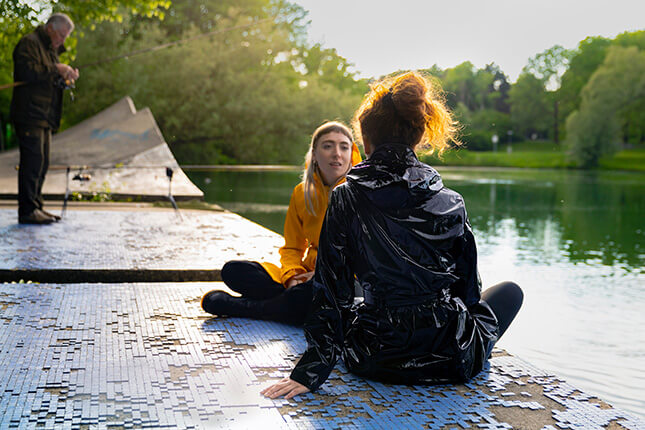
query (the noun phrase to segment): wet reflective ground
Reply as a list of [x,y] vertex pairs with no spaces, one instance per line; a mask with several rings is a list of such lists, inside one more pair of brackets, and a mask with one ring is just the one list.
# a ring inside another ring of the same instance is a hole
[[219,270],[226,261],[239,258],[262,259],[268,254],[277,254],[281,237],[256,224],[229,212],[181,210],[181,218],[171,210],[138,210],[125,208],[118,210],[103,210],[99,207],[94,210],[69,210],[61,222],[43,226],[17,224],[16,209],[0,209],[0,270],[36,270],[69,269],[90,271],[95,270]]
[[[641,334],[645,321],[645,208],[645,174],[542,171],[440,169],[446,185],[460,192],[464,196],[478,243],[480,271],[485,286],[504,280],[515,280],[525,290],[525,305],[511,328],[499,345],[540,367],[553,371],[586,390],[616,405],[641,414],[645,412],[645,337]],[[290,172],[187,172],[193,182],[204,190],[207,201],[220,204],[276,231],[281,232],[291,190],[299,180],[298,174]]]

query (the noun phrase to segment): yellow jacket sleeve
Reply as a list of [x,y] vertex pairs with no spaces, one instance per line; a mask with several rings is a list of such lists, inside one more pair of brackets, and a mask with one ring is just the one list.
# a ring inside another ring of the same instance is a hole
[[[292,192],[284,226],[284,233],[285,245],[279,250],[281,267],[268,262],[260,263],[271,277],[275,281],[284,285],[292,276],[314,270],[316,259],[319,236],[328,202],[329,192],[316,173],[315,180],[316,193],[314,205],[317,209],[316,214],[312,214],[306,209],[304,197],[304,183],[298,184]],[[351,159],[351,164],[355,165],[361,161],[361,156],[358,147],[353,143]],[[345,182],[343,178],[339,183]]]
[[284,233],[285,245],[279,251],[281,258],[281,268],[280,283],[285,284],[288,279],[295,275],[308,272],[307,268],[303,264],[303,258],[308,247],[308,243],[303,226],[304,218],[302,211],[304,208],[304,193],[302,183],[295,187],[291,197],[289,207],[286,216],[284,228]]

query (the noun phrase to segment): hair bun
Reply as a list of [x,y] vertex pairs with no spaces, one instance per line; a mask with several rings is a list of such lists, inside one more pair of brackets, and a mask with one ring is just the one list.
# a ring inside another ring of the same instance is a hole
[[436,151],[440,154],[452,144],[461,144],[456,139],[457,125],[445,103],[439,87],[417,72],[409,72],[387,78],[370,86],[370,91],[365,97],[355,115],[354,123],[361,140],[368,141],[374,147],[384,143],[399,141],[414,148],[420,143],[429,148],[431,152]]
[[426,94],[428,90],[425,80],[420,78],[415,74],[410,73],[402,79],[397,82],[391,87],[392,99],[398,114],[403,118],[414,124],[419,124],[424,123],[429,112],[426,100]]

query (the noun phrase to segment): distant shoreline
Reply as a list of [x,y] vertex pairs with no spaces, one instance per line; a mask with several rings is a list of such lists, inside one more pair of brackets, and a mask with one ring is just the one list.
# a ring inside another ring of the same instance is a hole
[[[462,149],[445,153],[441,159],[424,153],[419,156],[420,160],[433,166],[469,170],[496,170],[500,169],[517,170],[550,170],[595,171],[614,171],[640,173],[645,173],[645,149],[631,149],[619,151],[615,155],[601,158],[598,169],[580,169],[567,160],[567,155],[563,150],[547,151],[531,151],[520,147],[509,154],[504,150],[495,152],[489,151],[470,151],[466,149]],[[186,171],[273,171],[277,172],[302,171],[303,165],[284,165],[220,164],[216,165],[208,164],[199,165],[181,164],[181,168]]]

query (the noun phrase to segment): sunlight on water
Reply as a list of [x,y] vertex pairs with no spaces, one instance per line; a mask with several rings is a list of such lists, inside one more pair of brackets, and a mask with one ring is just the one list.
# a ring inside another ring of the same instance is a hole
[[[645,220],[645,174],[567,172],[551,171],[440,169],[445,185],[463,194],[477,240],[480,272],[485,288],[501,281],[510,280],[517,282],[525,293],[525,304],[513,324],[498,345],[616,406],[645,416],[645,335]],[[207,201],[219,204],[275,231],[281,233],[292,188],[300,181],[297,172],[188,172],[192,180],[204,190]]]

